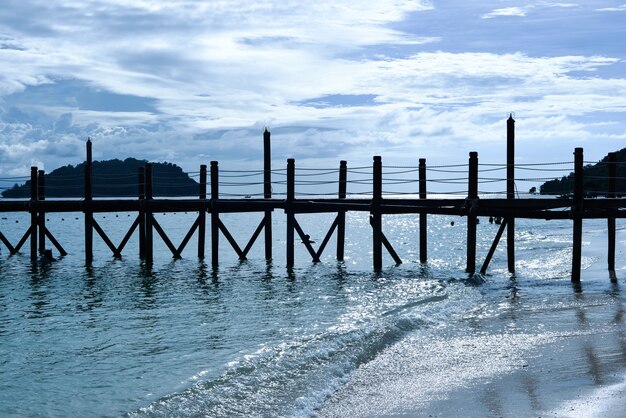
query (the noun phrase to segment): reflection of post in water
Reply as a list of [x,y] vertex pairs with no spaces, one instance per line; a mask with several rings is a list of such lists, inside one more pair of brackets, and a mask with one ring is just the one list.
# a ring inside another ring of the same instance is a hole
[[[594,349],[593,343],[587,336],[583,348],[585,359],[586,357],[589,368],[588,372],[592,379],[595,385],[600,385],[604,383],[601,365],[597,355]],[[585,330],[589,328],[589,322],[586,316],[583,293],[576,293],[575,298],[579,304],[576,310],[576,317],[581,330]]]
[[504,412],[501,401],[500,402],[501,397],[496,387],[495,388],[493,383],[487,386],[482,394],[481,399],[486,408],[489,412],[489,416],[504,416]]
[[541,405],[540,398],[537,392],[537,380],[530,375],[526,374],[522,377],[522,384],[528,396],[532,410],[536,412],[544,411],[546,409]]
[[142,293],[132,292],[140,298],[137,302],[137,308],[144,309],[150,309],[156,306],[156,289],[155,285],[157,281],[157,277],[152,268],[152,263],[148,261],[140,263],[140,268],[138,272],[138,276],[140,279],[141,288],[140,289]]
[[45,283],[50,278],[50,268],[46,265],[39,265],[39,263],[31,263],[30,286],[31,288],[30,297],[32,308],[32,313],[31,317],[37,318],[41,318],[49,316],[45,309],[49,303],[49,297]]

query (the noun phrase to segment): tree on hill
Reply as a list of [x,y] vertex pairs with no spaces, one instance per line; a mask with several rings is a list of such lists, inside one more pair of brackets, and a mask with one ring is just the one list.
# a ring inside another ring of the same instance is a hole
[[[94,197],[119,197],[138,196],[138,169],[146,164],[147,160],[139,160],[132,158],[128,158],[122,161],[118,159],[103,161],[94,161],[92,167],[92,188]],[[165,162],[163,163],[153,163],[153,190],[155,196],[190,196],[197,195],[199,188],[199,184],[188,176],[179,166]],[[75,166],[69,165],[60,167],[45,175],[46,197],[84,197],[84,178],[85,162]],[[2,192],[2,197],[13,198],[30,198],[30,180],[24,184],[15,186]]]
[[[599,163],[586,165],[583,169],[583,189],[584,193],[594,195],[606,195],[608,191],[608,154]],[[541,195],[563,195],[572,193],[574,188],[574,172],[561,178],[548,181],[539,187]],[[616,152],[616,193],[619,195],[626,195],[626,148]]]

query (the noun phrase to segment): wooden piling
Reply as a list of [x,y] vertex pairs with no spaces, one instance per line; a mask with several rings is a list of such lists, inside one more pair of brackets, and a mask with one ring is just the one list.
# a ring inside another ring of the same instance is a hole
[[[206,226],[206,206],[205,204],[199,212],[198,219],[198,258],[204,259],[205,255]],[[207,197],[207,165],[200,165],[199,190],[199,199],[205,201]]]
[[[420,263],[427,263],[427,214],[423,212],[419,214],[419,245]],[[419,199],[427,199],[426,165],[426,160],[422,158],[419,161],[418,172],[419,180]]]
[[38,198],[38,171],[37,167],[31,167],[31,206],[30,211],[31,215],[30,236],[30,255],[31,261],[36,261],[38,254],[38,233],[37,235],[38,228],[37,224],[38,218],[38,214],[35,208],[35,204]]
[[574,157],[574,186],[572,206],[573,230],[573,243],[572,262],[571,281],[577,284],[580,282],[582,249],[582,225],[583,203],[584,196],[583,191],[583,148],[575,148]]
[[[271,135],[268,129],[266,128],[263,135],[264,143],[264,199],[271,199],[272,195],[271,172]],[[266,210],[264,215],[265,249],[265,260],[272,260],[272,210]]]
[[[615,272],[616,228],[616,222],[615,218],[607,218],[608,232],[608,268],[611,280],[615,282],[617,280]],[[608,191],[607,198],[616,198],[616,178],[617,174],[616,165],[616,152],[612,152],[608,154]]]
[[[339,210],[337,217],[337,241],[336,256],[337,260],[342,261],[344,260],[345,252],[345,226],[346,210]],[[347,196],[347,162],[344,160],[340,161],[339,174],[338,199],[345,199]]]
[[287,194],[286,205],[285,209],[287,226],[286,224],[286,265],[289,269],[294,266],[295,257],[294,250],[295,217],[293,209],[293,204],[295,197],[295,159],[291,158],[287,160]]
[[[39,233],[38,240],[38,251],[41,256],[45,250],[45,238],[46,240],[45,231],[45,221],[46,223],[45,215],[45,210],[40,209],[38,216]],[[38,201],[45,201],[45,174],[44,170],[38,170]]]
[[153,172],[151,163],[147,163],[145,166],[145,209],[144,207],[145,215],[145,260],[148,264],[153,262],[153,211],[152,207],[153,193]]
[[212,265],[215,269],[218,265],[219,261],[219,213],[216,207],[213,203],[219,199],[219,170],[217,161],[210,161],[210,175],[211,197],[211,247]]
[[93,262],[93,212],[91,206],[93,196],[92,195],[92,143],[89,138],[86,143],[86,160],[84,168],[84,210],[83,208],[84,216],[85,262],[88,266]]
[[[507,121],[507,183],[507,199],[515,199],[515,121],[511,114]],[[515,219],[512,215],[507,218],[507,258],[508,270],[511,274],[515,272]]]
[[383,246],[382,239],[382,215],[380,208],[382,201],[382,160],[381,156],[373,156],[373,195],[370,210],[371,223],[373,232],[373,266],[374,270],[382,270],[382,250]]
[[138,189],[139,211],[139,221],[138,225],[139,245],[139,255],[141,259],[145,259],[146,251],[145,241],[146,235],[145,203],[145,167],[138,167]]
[[476,210],[478,195],[478,152],[470,152],[469,163],[468,186],[468,190],[467,207],[468,211],[467,220],[467,249],[466,272],[470,274],[475,273],[476,263],[476,233],[477,229],[476,225],[477,221]]

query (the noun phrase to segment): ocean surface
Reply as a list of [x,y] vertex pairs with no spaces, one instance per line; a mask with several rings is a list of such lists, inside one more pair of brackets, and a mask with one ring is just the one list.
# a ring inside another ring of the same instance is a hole
[[[334,242],[329,243],[320,263],[312,263],[303,245],[297,241],[295,269],[285,268],[285,219],[280,210],[274,213],[274,261],[264,261],[262,236],[242,263],[222,235],[219,269],[211,268],[209,252],[205,261],[197,260],[194,238],[177,261],[155,233],[155,262],[149,267],[139,260],[136,235],[117,260],[95,233],[94,265],[84,265],[82,213],[48,214],[47,226],[70,254],[51,262],[30,263],[27,244],[19,255],[9,257],[7,248],[0,250],[0,417],[124,416],[128,417],[175,416],[365,416],[428,415],[462,391],[497,381],[526,368],[530,358],[546,354],[540,347],[562,347],[559,342],[586,335],[606,339],[607,354],[579,352],[577,386],[589,389],[619,382],[626,367],[623,309],[626,299],[620,287],[625,278],[624,229],[618,221],[618,284],[611,284],[606,269],[606,220],[584,221],[582,293],[570,284],[572,226],[570,221],[517,220],[516,275],[507,273],[504,241],[500,244],[486,276],[467,277],[465,269],[465,217],[429,216],[429,262],[419,264],[417,215],[385,215],[383,230],[404,262],[400,267],[385,253],[385,268],[376,274],[371,267],[371,231],[366,214],[347,214],[346,261],[336,262]],[[155,215],[175,244],[179,243],[196,218],[194,212]],[[243,247],[261,219],[260,214],[220,216]],[[135,215],[120,213],[94,216],[115,243],[121,241]],[[305,231],[319,245],[335,217],[331,214],[296,216]],[[28,214],[2,214],[0,230],[15,244],[28,228]],[[482,218],[478,228],[478,269],[498,229]],[[490,403],[501,395],[475,397],[467,414],[495,411]],[[543,400],[533,407],[537,412],[557,407],[568,398],[561,392],[553,401]]]

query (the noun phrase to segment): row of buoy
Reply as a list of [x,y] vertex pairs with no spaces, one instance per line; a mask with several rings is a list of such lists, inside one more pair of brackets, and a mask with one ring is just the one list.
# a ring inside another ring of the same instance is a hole
[[[4,220],[8,220],[8,218],[7,217],[3,217],[0,219]],[[79,220],[79,217],[75,217],[75,220]],[[46,221],[50,221],[50,219],[46,217]],[[65,221],[65,218],[61,218],[61,221]],[[120,216],[116,214],[115,217],[117,218]],[[128,214],[127,213],[127,217],[129,217],[132,215]],[[15,223],[19,223],[19,220],[16,220]],[[162,213],[163,216],[167,215],[165,214],[167,213]],[[103,216],[103,218],[106,218],[106,216]],[[175,215],[176,215],[176,213],[172,213]],[[187,212],[184,213],[187,214]]]
[[[500,217],[496,217],[490,216],[489,219],[489,223],[491,224],[496,223],[494,224],[500,225],[502,221],[502,218]],[[476,218],[476,224],[480,224],[480,219],[478,218]],[[454,221],[451,221],[450,225],[452,226],[456,225]]]

